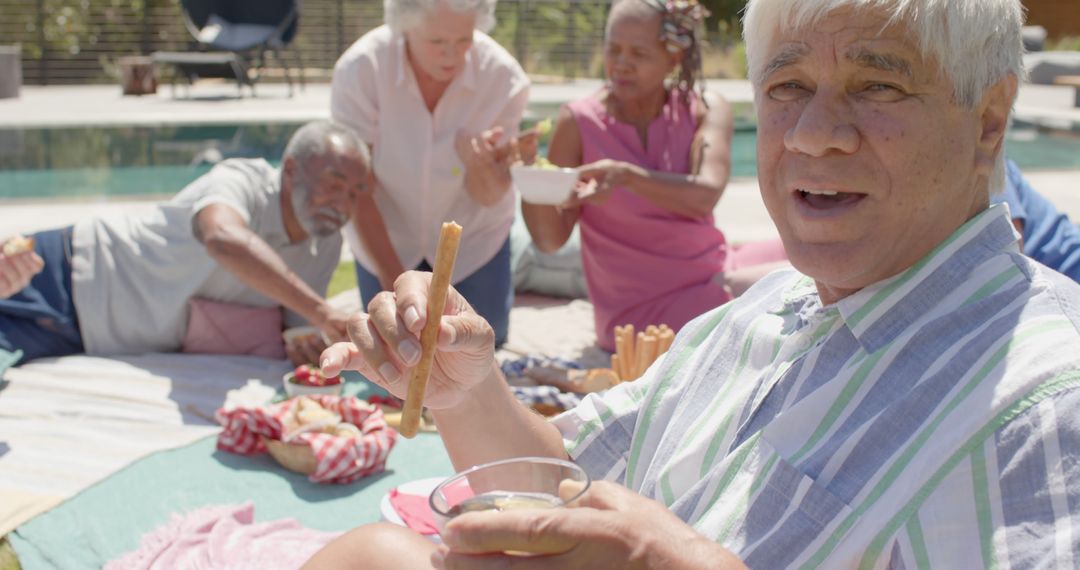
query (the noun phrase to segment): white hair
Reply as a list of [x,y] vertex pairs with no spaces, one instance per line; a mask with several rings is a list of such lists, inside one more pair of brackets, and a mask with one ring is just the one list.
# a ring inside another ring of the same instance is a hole
[[[972,110],[981,100],[985,91],[1009,75],[1022,79],[1024,75],[1021,29],[1024,17],[1023,8],[1019,0],[749,0],[744,13],[743,30],[750,79],[755,86],[760,84],[766,61],[767,51],[777,32],[810,28],[835,11],[847,8],[856,10],[877,9],[888,15],[888,23],[902,26],[908,30],[922,57],[936,61],[942,74],[953,85],[953,100],[957,104]],[[998,157],[990,189],[1001,189],[1004,179],[1004,155]]]
[[306,196],[310,189],[307,179],[313,175],[309,170],[309,163],[313,157],[326,155],[331,149],[343,151],[357,151],[366,168],[370,168],[370,154],[368,148],[352,130],[340,124],[325,120],[316,120],[303,125],[292,135],[284,150],[282,162],[291,157],[299,170],[302,182],[295,185],[294,193]]
[[392,30],[399,32],[410,29],[418,24],[428,12],[432,10],[440,3],[445,3],[452,11],[460,12],[473,11],[476,16],[476,29],[486,33],[495,26],[495,7],[498,0],[384,0],[384,21]]
[[363,144],[354,132],[345,126],[326,120],[316,120],[305,124],[295,131],[288,142],[283,154],[283,158],[292,157],[297,164],[302,167],[314,156],[326,155],[332,145],[348,150],[356,149],[365,161],[369,160],[367,146]]

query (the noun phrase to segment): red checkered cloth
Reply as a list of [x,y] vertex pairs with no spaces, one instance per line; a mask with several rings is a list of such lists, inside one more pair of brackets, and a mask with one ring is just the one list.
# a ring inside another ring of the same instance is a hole
[[[314,450],[317,461],[316,469],[309,477],[310,481],[320,483],[349,483],[365,476],[383,471],[387,457],[396,442],[397,432],[388,426],[379,407],[354,397],[315,395],[310,397],[323,407],[340,415],[342,420],[358,427],[363,435],[357,438],[347,438],[324,433],[304,432],[290,439],[289,443],[296,444],[306,443]],[[228,452],[247,455],[265,452],[266,447],[261,438],[282,439],[283,418],[287,417],[299,403],[298,397],[264,407],[248,408],[218,409],[215,416],[224,429],[218,436],[217,448]]]

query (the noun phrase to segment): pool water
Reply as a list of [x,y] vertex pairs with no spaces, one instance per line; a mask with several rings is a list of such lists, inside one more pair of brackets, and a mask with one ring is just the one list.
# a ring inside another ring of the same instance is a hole
[[[235,157],[264,157],[274,163],[278,161],[289,138],[300,123],[282,124],[150,126],[104,128],[0,129],[0,199],[98,199],[172,195],[209,170],[218,160]],[[1047,131],[1017,123],[1010,132],[1006,143],[1007,153],[1023,169],[1080,169],[1080,134],[1069,131]],[[732,175],[736,177],[756,176],[756,133],[751,123],[740,119],[734,136],[732,152]]]
[[126,197],[171,195],[206,172],[220,159],[234,157],[264,157],[277,161],[291,135],[300,124],[262,124],[223,126],[152,126],[108,128],[0,129],[0,199],[11,198],[25,199]]

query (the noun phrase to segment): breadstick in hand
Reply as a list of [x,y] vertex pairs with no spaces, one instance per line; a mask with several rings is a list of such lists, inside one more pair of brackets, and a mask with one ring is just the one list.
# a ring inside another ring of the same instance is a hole
[[401,424],[398,431],[406,438],[413,438],[418,430],[420,421],[424,396],[435,354],[437,339],[451,277],[461,236],[462,227],[454,222],[445,222],[442,226],[428,294],[427,319],[420,334],[421,356],[413,371],[402,413]]

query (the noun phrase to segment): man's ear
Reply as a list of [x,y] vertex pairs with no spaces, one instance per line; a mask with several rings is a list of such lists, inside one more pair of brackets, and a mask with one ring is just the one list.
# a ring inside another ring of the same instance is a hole
[[295,176],[295,172],[297,167],[295,157],[291,156],[287,156],[283,158],[282,167],[283,173],[291,177]]
[[1017,78],[1014,74],[1009,74],[987,90],[978,106],[980,131],[976,149],[976,171],[983,176],[990,177],[993,173],[995,161],[1002,151],[1010,112],[1016,96],[1018,83]]
[[286,196],[290,195],[297,172],[297,164],[295,158],[291,156],[287,156],[282,159],[281,175],[282,195]]

